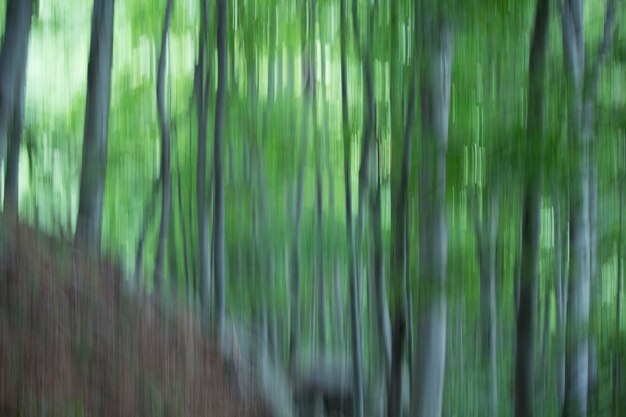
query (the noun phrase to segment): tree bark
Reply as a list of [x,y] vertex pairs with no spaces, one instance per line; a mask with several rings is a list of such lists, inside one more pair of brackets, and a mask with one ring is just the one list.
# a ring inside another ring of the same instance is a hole
[[80,189],[79,204],[75,239],[78,246],[86,249],[88,253],[95,256],[99,255],[101,235],[103,202],[106,171],[108,127],[113,42],[114,0],[94,0],[92,19],[91,39],[88,69],[87,89]]
[[217,0],[217,44],[218,66],[218,80],[215,115],[214,150],[214,176],[215,180],[214,199],[214,268],[215,290],[215,319],[217,334],[221,336],[223,332],[225,315],[225,293],[224,260],[225,256],[224,249],[224,226],[223,169],[222,165],[223,157],[222,153],[226,105],[227,69],[226,29],[227,21],[227,0]]
[[165,243],[167,239],[171,205],[171,177],[170,173],[171,155],[171,142],[169,121],[165,109],[165,79],[167,44],[167,40],[171,18],[172,6],[172,0],[167,0],[161,44],[160,54],[158,64],[156,93],[159,122],[161,133],[161,176],[162,186],[161,217],[159,234],[155,262],[154,285],[158,297],[161,293],[164,273],[163,268],[165,248]]
[[[534,413],[534,373],[535,339],[539,261],[541,185],[541,165],[525,172],[522,215],[522,246],[520,272],[519,304],[516,322],[515,383],[514,416],[519,417],[532,417]],[[528,167],[540,160],[542,139],[544,132],[544,113],[546,58],[550,9],[549,0],[538,0],[531,42],[529,62],[527,139],[525,160]]]
[[417,336],[419,341],[416,348],[411,404],[412,415],[420,417],[440,417],[442,412],[446,343],[447,310],[445,288],[447,265],[446,186],[446,161],[450,100],[452,49],[452,35],[444,15],[425,23],[424,33],[428,34],[431,41],[427,48],[420,79],[421,113],[421,139],[419,181],[419,264],[420,281]]

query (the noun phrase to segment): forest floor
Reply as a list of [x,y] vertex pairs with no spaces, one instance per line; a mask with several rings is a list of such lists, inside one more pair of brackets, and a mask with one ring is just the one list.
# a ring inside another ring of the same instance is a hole
[[67,243],[62,242],[22,225],[17,225],[0,218],[0,416],[224,416],[266,416],[265,409],[254,392],[242,392],[234,382],[236,371],[223,359],[215,342],[208,337],[192,314],[182,307],[164,307],[142,292],[130,292],[124,282],[123,274],[113,263],[105,261],[93,262]]

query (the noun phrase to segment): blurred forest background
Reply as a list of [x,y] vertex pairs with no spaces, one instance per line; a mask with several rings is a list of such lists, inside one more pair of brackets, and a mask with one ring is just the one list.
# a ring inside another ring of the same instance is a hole
[[[626,353],[622,287],[624,190],[626,169],[626,6],[622,0],[8,0],[0,2],[2,45],[0,56],[0,158],[2,163],[2,298],[0,415],[17,415],[31,398],[29,382],[8,383],[19,371],[19,348],[46,341],[43,330],[18,337],[21,317],[36,316],[12,305],[11,298],[36,306],[26,293],[48,298],[40,279],[119,280],[127,303],[154,303],[166,318],[185,311],[185,320],[197,321],[201,339],[219,340],[226,373],[259,375],[256,385],[264,410],[273,415],[438,416],[624,416],[626,412]],[[75,319],[99,328],[107,319],[105,304],[82,317],[69,295],[45,311],[68,329],[68,340],[82,340]],[[155,341],[162,334],[148,310],[145,322],[118,309],[115,313],[125,325],[102,334],[132,338],[149,328]],[[78,403],[49,415],[106,415],[113,393],[97,411]],[[195,408],[164,408],[161,415],[210,415],[206,403]],[[30,281],[22,298],[11,292],[16,279]],[[156,396],[165,398],[182,389],[159,386]],[[170,360],[167,352],[145,367]]]

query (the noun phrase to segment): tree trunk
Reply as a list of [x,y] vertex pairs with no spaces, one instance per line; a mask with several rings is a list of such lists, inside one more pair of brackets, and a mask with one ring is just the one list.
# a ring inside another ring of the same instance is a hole
[[198,238],[199,290],[200,294],[201,320],[206,326],[209,320],[210,284],[209,242],[208,225],[207,200],[207,170],[206,166],[207,150],[207,133],[210,81],[209,70],[210,66],[208,48],[208,9],[207,0],[200,0],[201,16],[199,39],[198,61],[195,68],[194,81],[194,92],[196,104],[197,130],[198,137],[197,141],[196,184]]
[[[319,134],[317,124],[317,96],[316,73],[317,69],[316,60],[316,0],[310,0],[309,44],[314,46],[309,48],[310,72],[310,87],[311,111],[313,134],[316,142],[315,149],[315,196],[317,231],[317,269],[318,297],[317,316],[318,322],[318,333],[320,348],[323,353],[326,343],[326,331],[324,286],[325,282],[324,259],[323,192],[322,167],[323,141],[323,136]],[[324,53],[322,44],[322,53]]]
[[566,372],[563,415],[567,417],[587,416],[588,406],[590,285],[592,270],[592,250],[590,216],[595,203],[591,187],[592,173],[590,151],[592,143],[594,117],[593,110],[597,94],[600,66],[606,57],[612,42],[615,22],[615,0],[609,0],[606,11],[603,38],[596,58],[590,71],[586,70],[585,59],[583,0],[565,0],[561,7],[562,35],[566,72],[569,84],[569,134],[572,146],[576,152],[571,160],[570,215],[570,275],[568,292],[566,334]]
[[452,35],[444,16],[440,16],[424,29],[431,41],[426,51],[426,59],[422,66],[420,85],[421,104],[420,109],[422,124],[419,179],[419,270],[420,274],[418,338],[415,358],[412,403],[412,415],[420,417],[440,417],[442,412],[446,343],[446,314],[447,310],[445,288],[447,265],[446,186],[446,161],[450,99],[452,52]]
[[[32,0],[23,0],[18,7],[22,8],[20,17],[8,15],[9,9],[14,7],[7,6],[7,19],[13,18],[18,19],[17,23],[20,27],[16,31],[14,37],[5,32],[6,41],[2,48],[13,48],[16,60],[14,65],[16,81],[14,88],[14,92],[11,124],[9,130],[9,141],[6,165],[5,190],[5,211],[17,218],[19,189],[18,187],[20,148],[23,133],[25,96],[27,60],[32,11]],[[4,111],[4,100],[0,100],[0,112]],[[4,58],[0,51],[0,69],[4,69],[1,63]],[[4,87],[0,87],[0,97],[3,96]],[[7,30],[11,26],[12,22],[7,22]],[[6,44],[13,40],[13,44]],[[0,131],[0,135],[7,134]]]
[[216,100],[215,119],[214,156],[214,176],[215,180],[214,199],[214,268],[215,290],[215,317],[217,334],[222,336],[225,316],[225,308],[224,245],[224,223],[223,170],[222,165],[223,157],[222,153],[226,105],[227,69],[226,29],[227,23],[227,0],[217,0],[217,38],[218,72],[218,83]]
[[567,228],[563,226],[563,218],[561,197],[555,184],[554,198],[554,230],[555,284],[556,312],[556,339],[555,343],[556,359],[556,385],[558,410],[562,410],[564,394],[565,365],[564,344],[565,328],[566,297],[565,269],[566,261],[565,256],[567,252],[565,247],[567,243]]
[[88,72],[86,104],[79,203],[75,240],[78,246],[84,248],[92,255],[99,255],[103,204],[106,169],[108,128],[113,40],[114,0],[94,0],[92,16],[92,25]]
[[[590,144],[589,159],[589,250],[590,276],[590,324],[595,323],[599,320],[593,316],[597,314],[599,307],[599,298],[602,294],[601,287],[601,281],[598,280],[596,243],[597,229],[597,172],[595,148],[595,144]],[[595,333],[590,328],[589,335],[587,387],[588,405],[588,415],[597,415],[598,410],[597,379],[597,354]]]
[[10,128],[9,143],[6,165],[5,190],[5,200],[4,205],[5,211],[16,218],[18,217],[19,177],[19,166],[20,150],[24,120],[24,110],[26,77],[26,60],[24,60],[22,70],[16,86],[17,91],[13,111],[12,123]]
[[340,60],[342,108],[342,133],[344,156],[344,173],[347,244],[349,290],[350,306],[350,323],[352,346],[352,357],[354,400],[354,417],[364,417],[363,397],[362,354],[360,324],[360,312],[358,306],[356,268],[354,252],[354,238],[352,216],[351,166],[351,140],[349,132],[348,96],[346,58],[347,53],[346,36],[346,0],[340,0],[340,39],[341,55]]
[[[308,123],[309,113],[306,108],[310,85],[308,62],[309,57],[307,53],[306,38],[306,31],[303,35],[302,48],[303,53],[302,64],[302,69],[304,88],[303,94],[305,102],[305,108],[302,114],[302,129],[297,182],[295,212],[295,226],[291,252],[292,262],[292,279],[291,292],[292,314],[290,353],[290,364],[292,364],[300,347],[300,299],[299,295],[300,291],[300,239],[304,183],[305,167],[308,150]],[[306,22],[306,12],[302,19]],[[303,29],[307,26],[303,24]]]
[[190,283],[189,258],[187,236],[187,231],[185,219],[185,214],[182,196],[181,174],[180,167],[180,161],[177,157],[177,190],[178,208],[180,220],[180,224],[183,246],[183,261],[185,280],[185,300],[187,305],[190,306]]
[[371,172],[371,152],[374,140],[374,135],[376,130],[375,123],[375,101],[374,80],[372,56],[372,35],[371,30],[373,26],[373,14],[377,6],[374,4],[369,6],[368,13],[368,33],[366,37],[367,41],[364,49],[360,51],[362,58],[362,68],[364,88],[363,91],[363,119],[362,142],[360,156],[358,176],[358,201],[355,236],[355,258],[357,294],[358,294],[357,305],[360,311],[361,307],[362,285],[363,281],[362,274],[362,268],[364,265],[361,259],[365,221],[366,197],[368,192]]
[[[622,279],[622,241],[623,219],[623,203],[624,195],[623,186],[623,182],[618,182],[619,206],[618,210],[619,223],[617,249],[616,303],[615,318],[615,339],[619,340],[620,329],[621,305]],[[620,356],[616,348],[613,355],[612,374],[613,379],[612,390],[612,416],[618,417],[620,409],[619,403],[620,381]],[[626,152],[626,143],[624,143],[624,149]],[[626,162],[626,157],[622,163]],[[622,179],[624,178],[624,174],[622,174]]]
[[171,18],[172,6],[172,0],[167,0],[158,66],[156,91],[158,114],[161,133],[161,172],[162,190],[161,217],[159,234],[155,262],[154,285],[157,296],[160,296],[163,283],[163,268],[165,248],[165,243],[167,239],[171,205],[171,181],[170,168],[171,156],[170,141],[171,143],[169,121],[165,111],[165,80],[167,40]]
[[[401,93],[397,82],[391,81],[400,79],[400,68],[398,54],[400,40],[398,30],[398,2],[394,0],[390,3],[391,44],[390,89],[391,139],[391,206],[392,218],[390,248],[391,283],[392,292],[391,305],[394,327],[391,343],[391,370],[388,381],[387,394],[387,417],[399,417],[401,412],[401,400],[402,384],[401,380],[402,360],[406,335],[411,333],[411,320],[409,306],[407,245],[408,241],[407,229],[408,225],[408,187],[416,95],[416,70],[418,49],[414,45],[412,61],[409,72],[410,76],[410,84],[408,88],[408,102],[404,122],[404,133],[402,129]],[[414,4],[414,44],[417,45],[418,5]],[[408,350],[411,356],[412,345]]]
[[154,189],[144,209],[144,215],[137,248],[134,273],[134,278],[137,288],[140,288],[143,275],[143,258],[144,254],[145,240],[148,228],[154,214],[154,211],[158,194],[158,189],[160,185],[160,178],[154,185]]
[[[9,147],[9,159],[19,158],[19,153],[12,152],[12,148],[16,146],[19,152],[19,141],[23,124],[24,90],[26,79],[26,71],[29,37],[31,25],[33,5],[31,0],[8,0],[6,4],[5,31],[0,54],[0,165],[4,158],[9,132],[11,132],[11,143]],[[16,161],[12,162],[14,166],[10,166],[7,160],[7,187],[9,183],[9,175],[13,176],[16,180],[10,179],[17,184],[17,170]],[[17,192],[17,186],[14,190],[8,189],[5,199],[5,205],[14,204],[11,200]]]
[[[300,324],[301,326],[300,314],[300,237],[304,174],[304,165],[306,160],[307,148],[308,145],[306,136],[308,120],[308,113],[303,111],[301,139],[298,166],[298,175],[296,187],[296,195],[294,219],[294,233],[291,244],[290,251],[290,271],[291,275],[290,286],[290,330],[289,353],[289,362],[290,366],[294,364],[295,357],[300,347]],[[290,87],[294,88],[294,65],[295,57],[292,55],[288,61],[288,83]],[[304,52],[305,45],[303,43],[303,64],[302,68],[303,76],[305,75],[306,62],[306,55]],[[295,124],[292,120],[292,132],[295,137]]]
[[484,193],[482,222],[476,219],[476,228],[478,255],[480,275],[480,294],[481,342],[483,362],[488,365],[488,385],[490,402],[489,407],[489,414],[493,416],[498,413],[497,382],[497,347],[496,292],[496,252],[499,212],[497,191],[485,189]]
[[[539,263],[541,184],[541,169],[542,168],[528,169],[525,173],[522,215],[522,246],[520,272],[519,304],[516,322],[515,381],[514,416],[519,417],[533,417],[534,395],[533,391],[534,379],[535,337],[537,300],[537,290]],[[544,109],[546,57],[549,22],[549,0],[538,0],[532,37],[529,61],[527,140],[525,157],[527,167],[535,163],[541,153],[541,143],[544,130]]]

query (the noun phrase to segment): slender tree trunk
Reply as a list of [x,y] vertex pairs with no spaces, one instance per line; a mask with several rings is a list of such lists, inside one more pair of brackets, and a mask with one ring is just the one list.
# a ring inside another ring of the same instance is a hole
[[562,34],[566,73],[569,83],[569,134],[572,146],[576,151],[571,161],[572,167],[570,174],[571,183],[570,194],[570,261],[566,331],[566,371],[563,416],[568,417],[586,416],[588,411],[590,282],[592,271],[592,250],[590,217],[595,201],[591,205],[592,191],[591,187],[592,173],[590,151],[592,143],[594,117],[593,110],[597,94],[600,66],[605,59],[612,42],[615,22],[615,0],[609,0],[604,21],[604,35],[592,68],[587,72],[585,54],[583,4],[583,0],[565,0],[561,7]]
[[224,249],[224,221],[223,172],[222,164],[223,158],[222,154],[226,106],[227,70],[226,30],[227,22],[227,0],[217,0],[217,38],[218,72],[218,83],[216,101],[215,120],[214,155],[214,176],[215,180],[214,209],[214,268],[215,290],[215,316],[217,333],[221,336],[223,332],[225,313],[225,293],[224,260],[225,256]]
[[601,296],[601,283],[598,279],[597,272],[596,243],[597,229],[597,171],[595,151],[595,145],[590,143],[589,158],[589,253],[590,275],[590,317],[589,321],[590,325],[589,335],[587,387],[588,405],[588,415],[597,415],[598,408],[597,383],[597,358],[596,339],[595,332],[591,331],[591,326],[598,321],[597,317],[599,297]]
[[558,409],[561,410],[563,406],[565,371],[565,358],[564,351],[565,347],[564,342],[565,332],[566,292],[564,279],[565,275],[566,253],[565,246],[567,242],[567,228],[563,228],[563,218],[561,197],[555,184],[554,198],[554,209],[555,269],[556,319],[556,339],[555,343],[556,359],[556,385]]
[[157,295],[160,295],[163,283],[163,268],[165,248],[165,243],[167,239],[171,205],[171,177],[170,173],[171,155],[171,142],[169,122],[165,108],[165,79],[167,44],[167,40],[171,18],[172,6],[172,0],[167,0],[158,66],[156,94],[159,120],[161,135],[161,171],[162,189],[161,218],[155,263],[155,267],[154,284]]
[[185,292],[186,304],[190,306],[190,284],[189,257],[187,237],[187,231],[185,219],[185,214],[182,196],[181,174],[180,167],[180,162],[178,159],[177,168],[177,186],[178,208],[180,219],[180,223],[183,245],[183,250],[185,282]]
[[[21,126],[23,122],[23,101],[26,67],[33,6],[32,0],[8,0],[6,4],[5,31],[0,54],[0,164],[4,158],[9,132],[12,132],[11,143],[21,137]],[[5,205],[13,204],[10,200],[17,191],[8,190]],[[7,185],[9,185],[9,173],[14,169],[17,173],[17,168],[11,168],[7,160]],[[12,144],[8,146],[11,154],[11,147],[16,145]],[[19,151],[19,142],[17,146]]]
[[[534,378],[535,336],[537,301],[537,289],[539,265],[541,182],[541,168],[528,170],[525,174],[522,215],[522,244],[518,314],[516,321],[515,380],[514,416],[519,417],[532,417],[534,413],[534,395],[533,390]],[[538,0],[532,37],[529,62],[528,109],[526,155],[527,167],[536,161],[541,153],[541,142],[544,131],[544,108],[546,60],[550,7],[549,0]]]
[[304,181],[304,167],[306,159],[307,147],[308,112],[303,112],[303,121],[299,169],[297,182],[295,212],[295,225],[291,251],[291,272],[292,276],[291,293],[291,318],[292,322],[291,329],[290,356],[290,362],[295,359],[294,355],[298,353],[300,342],[300,267],[300,238]]
[[84,248],[92,255],[99,255],[104,191],[106,169],[108,126],[113,40],[114,0],[94,0],[92,16],[92,24],[87,83],[87,91],[80,186],[79,203],[75,240],[78,246]]
[[137,288],[141,288],[141,281],[143,277],[143,258],[144,254],[145,240],[148,228],[154,214],[156,202],[158,194],[158,189],[160,185],[160,179],[154,184],[154,189],[149,200],[146,204],[144,211],[144,215],[137,248],[137,252],[135,261],[134,278]]
[[[5,211],[17,217],[18,213],[18,184],[20,149],[23,131],[27,60],[28,62],[28,49],[30,30],[32,18],[32,0],[24,0],[19,2],[19,11],[15,11],[14,1],[8,2],[6,19],[16,19],[16,22],[5,21],[8,29],[17,32],[11,35],[5,32],[5,39],[0,57],[0,70],[4,75],[5,67],[4,62],[10,54],[9,50],[13,49],[15,78],[14,93],[12,107],[12,118],[9,129],[9,141],[6,165],[5,188]],[[0,113],[6,111],[5,106],[10,105],[10,94],[5,96],[4,76],[0,84]],[[0,136],[6,135],[6,131],[0,131]],[[4,129],[4,125],[0,125],[0,129]]]
[[[373,271],[374,274],[373,285],[374,294],[371,298],[374,302],[376,309],[376,323],[382,351],[383,369],[385,380],[390,375],[392,358],[391,345],[391,332],[389,320],[386,290],[384,275],[383,246],[383,237],[381,215],[381,187],[379,182],[378,186],[373,192],[373,200],[371,206],[373,237],[374,244],[373,251],[374,264]],[[378,151],[377,158],[380,158]],[[380,166],[380,159],[377,164]]]
[[[621,307],[622,277],[622,241],[623,219],[623,206],[624,195],[623,186],[623,181],[618,183],[619,202],[618,209],[619,225],[617,247],[617,274],[616,279],[617,283],[616,296],[615,325],[615,339],[619,340],[620,329]],[[617,348],[613,354],[612,375],[613,379],[612,390],[612,416],[618,417],[620,409],[619,403],[620,381],[620,358]],[[626,152],[626,142],[624,148]],[[626,162],[626,157],[622,163]],[[622,174],[622,179],[624,178],[624,174]]]
[[371,172],[371,154],[376,130],[374,78],[372,56],[372,32],[376,2],[372,5],[369,4],[367,25],[368,33],[366,37],[367,41],[364,49],[359,51],[362,58],[362,69],[364,86],[363,95],[363,116],[362,145],[360,155],[358,178],[358,201],[355,236],[355,254],[356,280],[358,299],[358,307],[361,311],[362,281],[362,269],[364,265],[360,257],[363,252],[363,239],[365,219],[365,214],[367,203],[366,197],[368,192]]
[[363,396],[363,373],[361,335],[359,323],[361,318],[358,304],[356,268],[354,250],[354,239],[352,215],[351,160],[351,140],[349,132],[349,127],[347,73],[346,57],[347,53],[346,36],[346,0],[340,0],[340,12],[341,82],[342,110],[342,133],[344,156],[344,173],[345,201],[348,255],[348,269],[350,308],[350,323],[352,347],[352,359],[354,398],[354,417],[364,417]]
[[[367,43],[363,67],[366,86],[363,100],[364,113],[363,147],[361,151],[361,156],[359,178],[359,211],[357,223],[357,247],[360,251],[363,223],[363,212],[367,201],[365,197],[370,193],[372,199],[371,204],[371,218],[373,234],[373,278],[374,290],[371,299],[375,307],[378,338],[382,355],[384,375],[386,380],[391,368],[391,334],[384,277],[383,252],[380,191],[380,153],[374,149],[374,154],[377,165],[374,170],[370,165],[370,155],[375,145],[376,127],[376,119],[374,79],[371,50],[375,14],[377,5],[373,4],[368,11],[367,28],[368,28]],[[369,191],[369,181],[370,171],[375,172],[379,180],[376,188]]]
[[[402,358],[407,330],[411,333],[407,296],[408,298],[407,244],[408,212],[407,214],[408,187],[416,95],[416,77],[414,73],[417,66],[417,47],[413,47],[413,55],[409,73],[408,102],[404,122],[404,132],[402,132],[401,90],[398,81],[401,77],[399,53],[398,10],[398,0],[393,0],[390,4],[391,51],[390,64],[390,81],[391,147],[391,206],[392,215],[390,248],[391,284],[392,292],[391,305],[394,329],[391,341],[391,368],[388,380],[387,393],[387,417],[399,417],[401,412],[401,403],[402,381],[401,376]],[[414,46],[417,42],[418,12],[418,3],[414,4]]]
[[[325,294],[324,248],[323,187],[322,170],[323,136],[318,132],[317,123],[317,93],[316,76],[317,72],[316,57],[317,54],[315,45],[316,39],[316,0],[310,0],[309,15],[310,15],[309,26],[309,45],[314,45],[309,47],[310,88],[311,112],[313,133],[315,140],[315,196],[317,231],[317,264],[316,268],[317,272],[317,282],[318,304],[317,308],[318,320],[318,335],[321,350],[324,351],[326,343]],[[322,54],[324,52],[322,44]]]
[[177,301],[179,294],[179,259],[177,255],[176,228],[176,213],[175,206],[172,206],[171,199],[170,200],[170,214],[168,224],[168,229],[166,250],[167,254],[167,267],[169,286],[169,300]]
[[[298,175],[296,187],[296,197],[294,219],[294,235],[293,235],[289,254],[291,279],[290,280],[290,330],[289,353],[289,365],[293,365],[300,347],[300,328],[301,324],[300,315],[300,241],[301,216],[304,173],[304,162],[306,161],[307,143],[306,133],[307,129],[308,117],[307,112],[303,112],[301,140],[298,167]],[[294,84],[294,63],[295,59],[292,55],[288,61],[288,85],[293,88]],[[292,119],[292,132],[295,137],[296,131],[295,124]],[[305,64],[303,61],[303,75],[305,72]],[[303,60],[306,60],[306,56],[303,52]]]
[[489,414],[493,416],[498,413],[497,380],[497,331],[496,308],[496,251],[499,213],[498,198],[495,190],[484,190],[483,215],[482,223],[476,218],[476,229],[480,279],[480,291],[481,337],[482,357],[488,368]]
[[196,182],[198,241],[198,262],[200,302],[202,314],[202,322],[207,325],[209,317],[209,311],[211,278],[209,256],[209,243],[207,201],[207,169],[206,165],[207,151],[207,134],[210,82],[210,66],[208,48],[208,9],[207,0],[200,0],[201,17],[199,39],[198,61],[196,65],[194,77],[194,92],[196,104],[197,127],[198,137],[197,141]]
[[333,304],[333,310],[334,318],[333,318],[335,334],[335,346],[339,351],[343,351],[345,346],[344,337],[345,328],[344,321],[344,301],[342,289],[339,261],[335,259],[333,278],[333,293],[334,297]]
[[445,363],[447,310],[445,293],[447,264],[446,185],[446,161],[450,99],[452,52],[452,35],[444,16],[439,16],[426,24],[424,31],[431,39],[426,51],[426,58],[423,64],[420,82],[421,107],[421,140],[419,182],[419,267],[420,272],[418,339],[415,358],[412,403],[412,415],[420,417],[440,417],[442,413]]
[[26,61],[24,58],[22,69],[16,87],[17,91],[13,110],[13,115],[10,129],[9,142],[6,165],[5,188],[5,203],[4,201],[5,212],[9,213],[17,218],[18,214],[18,198],[19,194],[18,183],[20,150],[24,120],[24,110],[26,77]]

